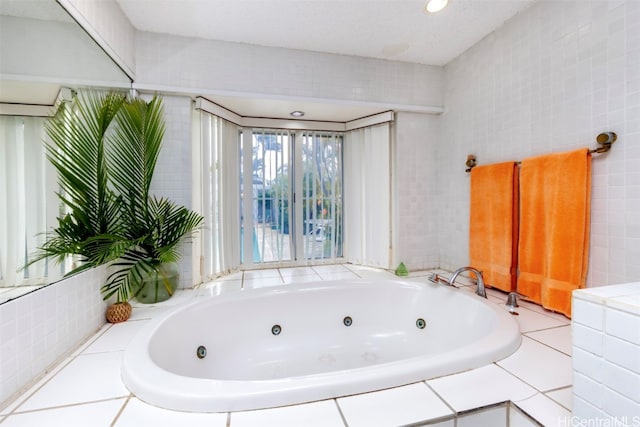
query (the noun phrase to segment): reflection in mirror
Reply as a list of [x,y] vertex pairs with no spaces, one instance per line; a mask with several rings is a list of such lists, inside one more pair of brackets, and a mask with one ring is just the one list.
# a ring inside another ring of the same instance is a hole
[[28,258],[43,241],[43,234],[57,222],[59,204],[55,192],[57,188],[56,175],[46,160],[43,149],[45,136],[43,126],[47,116],[52,114],[63,93],[68,98],[71,90],[123,88],[130,88],[131,80],[55,0],[0,0],[0,304],[21,295],[35,290],[60,278],[66,266],[45,261],[22,270]]

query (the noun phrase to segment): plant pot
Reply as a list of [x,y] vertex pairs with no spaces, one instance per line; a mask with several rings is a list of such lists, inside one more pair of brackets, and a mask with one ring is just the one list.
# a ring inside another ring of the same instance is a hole
[[131,315],[132,311],[131,305],[127,302],[118,302],[111,305],[107,308],[106,315],[106,320],[110,323],[118,323],[123,322],[129,319]]
[[136,300],[142,303],[151,304],[164,301],[170,298],[178,287],[179,277],[178,265],[175,263],[165,263],[158,266],[156,270],[146,275],[140,283],[134,287],[134,292]]

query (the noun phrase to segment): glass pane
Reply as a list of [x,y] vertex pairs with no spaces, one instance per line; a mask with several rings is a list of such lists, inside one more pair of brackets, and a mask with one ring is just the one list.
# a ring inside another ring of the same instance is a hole
[[342,220],[342,134],[319,132],[308,132],[303,135],[302,151],[303,173],[302,201],[303,205],[303,229],[304,237],[303,258],[308,259],[330,259],[342,256],[342,241],[343,237]]
[[254,129],[252,139],[253,230],[252,243],[253,262],[257,263],[292,260],[292,254],[290,233],[292,230],[290,158],[292,138],[288,131],[260,130]]

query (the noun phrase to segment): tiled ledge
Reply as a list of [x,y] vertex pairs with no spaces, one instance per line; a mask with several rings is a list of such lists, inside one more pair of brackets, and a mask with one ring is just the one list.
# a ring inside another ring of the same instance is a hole
[[[107,425],[124,426],[155,425],[197,425],[238,427],[245,426],[393,426],[427,423],[440,426],[506,425],[507,411],[512,418],[527,413],[545,425],[555,425],[571,417],[571,335],[570,320],[523,301],[516,319],[523,334],[523,345],[511,356],[491,365],[457,374],[381,391],[285,407],[243,412],[207,414],[176,412],[148,405],[129,393],[120,380],[120,362],[124,349],[138,330],[150,319],[171,308],[197,298],[250,288],[303,281],[366,277],[397,278],[386,271],[348,265],[325,266],[240,272],[192,290],[180,290],[170,301],[152,306],[135,306],[132,319],[122,324],[106,325],[87,343],[79,348],[53,371],[0,412],[1,426],[48,425],[54,420],[61,425]],[[505,308],[506,295],[498,291],[489,290],[489,301]],[[426,281],[428,272],[412,273],[407,280]],[[499,406],[510,400],[523,410],[514,415],[511,405]],[[471,291],[465,282],[459,284],[463,291]],[[478,413],[472,410],[490,405]]]
[[573,308],[574,318],[573,331],[575,392],[574,414],[581,419],[606,422],[610,425],[640,425],[640,282],[580,290],[573,293]]

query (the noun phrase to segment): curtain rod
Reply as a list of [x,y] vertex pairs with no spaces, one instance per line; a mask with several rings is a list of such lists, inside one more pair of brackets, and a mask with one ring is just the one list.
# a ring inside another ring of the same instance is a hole
[[[594,149],[590,149],[589,152],[591,154],[599,154],[608,152],[611,148],[613,143],[617,140],[617,134],[614,132],[605,132],[599,134],[596,138],[596,142],[601,146]],[[473,167],[477,166],[477,160],[475,155],[469,154],[467,157],[465,164],[467,167],[464,172],[470,173]],[[519,165],[522,163],[518,160],[517,164]]]

